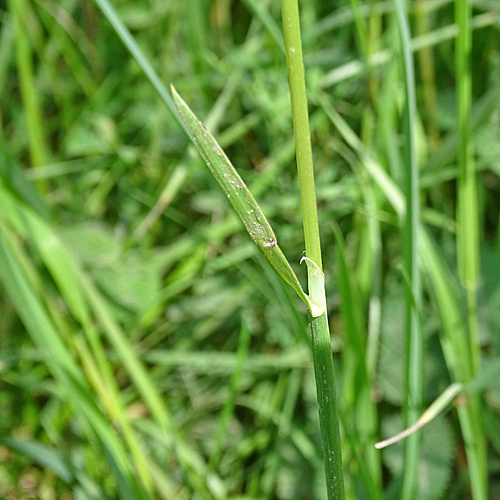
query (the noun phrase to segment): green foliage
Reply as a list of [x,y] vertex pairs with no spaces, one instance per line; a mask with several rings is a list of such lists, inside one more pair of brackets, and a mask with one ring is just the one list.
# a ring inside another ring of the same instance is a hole
[[[300,265],[304,244],[280,9],[276,2],[250,0],[174,2],[11,0],[0,7],[0,321],[0,498],[83,499],[273,499],[326,498],[321,440],[306,306],[256,249],[183,132],[167,86],[171,81],[216,138],[259,204],[289,262],[291,276],[304,286],[308,269]],[[406,205],[404,135],[405,84],[394,2],[301,2],[301,24],[325,286],[339,396],[346,493],[349,499],[401,498],[405,461],[402,442],[379,452],[372,444],[402,431],[408,388],[405,382],[405,310],[412,302],[404,254]],[[500,452],[498,435],[500,343],[498,334],[500,298],[499,163],[500,54],[497,42],[499,9],[494,1],[465,2],[418,0],[407,2],[416,87],[417,116],[413,120],[420,170],[420,221],[416,237],[423,294],[417,311],[424,336],[422,411],[456,381],[465,388],[432,423],[418,431],[418,499],[486,498],[498,497]],[[466,54],[469,29],[472,34],[471,54]],[[466,232],[477,227],[479,241]],[[457,185],[464,189],[458,204]]]

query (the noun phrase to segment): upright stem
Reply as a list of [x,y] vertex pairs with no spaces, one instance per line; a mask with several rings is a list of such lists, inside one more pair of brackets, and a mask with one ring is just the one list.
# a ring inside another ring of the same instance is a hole
[[320,429],[323,443],[323,458],[326,476],[327,495],[329,500],[345,500],[344,487],[339,422],[337,397],[334,376],[334,371],[327,317],[326,313],[315,318],[309,317],[309,323],[312,340],[314,366],[318,404],[319,408]]
[[[47,161],[48,155],[48,150],[43,127],[44,122],[43,118],[35,81],[32,59],[32,52],[28,35],[24,20],[26,16],[25,7],[21,1],[17,0],[10,0],[9,5],[12,16],[16,41],[16,50],[19,80],[25,115],[30,146],[29,149],[32,168],[44,165]],[[41,190],[45,190],[46,186],[45,180],[40,180],[38,183]]]
[[[414,66],[410,43],[411,38],[406,11],[403,0],[395,0],[395,4],[402,47],[405,85],[404,144],[406,214],[404,231],[405,253],[405,266],[409,282],[406,298],[407,309],[406,313],[405,378],[405,426],[409,427],[415,423],[420,415],[423,397],[423,338],[417,310],[421,307],[421,288],[418,261],[418,237],[420,221],[419,178],[419,171],[417,155],[417,144],[415,126],[417,118]],[[416,432],[405,441],[402,500],[410,500],[418,496],[418,466],[420,450],[420,435]]]
[[[479,269],[479,231],[476,177],[473,156],[473,146],[471,134],[471,115],[472,87],[470,66],[472,43],[471,14],[472,7],[470,0],[455,0],[455,15],[458,32],[455,45],[458,110],[459,120],[459,141],[458,160],[459,166],[457,208],[457,252],[460,275],[462,283],[465,288],[467,304],[469,358],[465,361],[469,379],[477,375],[480,368],[480,350],[478,336],[476,293]],[[484,500],[488,497],[487,490],[487,462],[486,443],[481,418],[481,400],[477,395],[470,400],[468,409],[460,414],[471,480],[472,496],[474,500]]]
[[457,218],[457,251],[460,276],[467,293],[468,310],[472,375],[476,373],[479,367],[479,343],[477,337],[476,299],[475,297],[479,264],[479,257],[478,253],[479,243],[478,211],[477,202],[476,174],[474,166],[470,120],[472,95],[470,65],[471,41],[472,36],[470,23],[471,7],[469,0],[456,0],[456,23],[459,29],[456,41],[456,64],[459,129],[459,145],[458,156],[459,164]]
[[334,372],[325,302],[325,296],[315,190],[311,144],[302,52],[298,6],[297,0],[281,0],[283,25],[291,100],[292,114],[304,231],[306,254],[308,261],[308,280],[310,299],[325,311],[320,316],[314,317],[308,316],[312,340],[314,364],[319,412],[327,486],[328,500],[344,500],[344,491],[338,408],[334,378]]
[[309,126],[309,122],[302,53],[298,7],[297,0],[282,0],[281,2],[288,74],[290,92],[298,174],[303,220],[306,254],[321,270],[322,266],[319,230],[318,224],[313,165]]
[[[470,63],[471,41],[470,14],[471,7],[468,0],[455,0],[455,14],[456,22],[459,31],[455,42],[457,91],[459,123],[459,133],[460,137],[458,155],[459,164],[458,207],[457,219],[459,223],[458,253],[461,278],[466,287],[474,287],[477,279],[477,270],[478,264],[476,243],[477,239],[477,231],[475,207],[472,203],[475,199],[475,185],[475,172],[473,166],[473,153],[470,132],[471,85]],[[467,218],[467,212],[462,209],[469,204],[472,211]],[[463,234],[461,229],[473,230],[472,234]]]

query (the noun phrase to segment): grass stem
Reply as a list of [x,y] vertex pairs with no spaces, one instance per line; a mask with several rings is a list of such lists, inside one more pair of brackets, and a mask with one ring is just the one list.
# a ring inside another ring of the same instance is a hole
[[[318,221],[307,101],[302,53],[299,12],[297,0],[282,0],[281,4],[292,113],[303,221],[306,253],[308,260],[308,281],[311,300],[316,304],[325,303],[325,297]],[[323,315],[313,318],[309,315],[309,322],[312,339],[314,364],[321,431],[323,442],[323,456],[327,485],[328,500],[340,500],[344,498],[343,474],[337,397],[336,396],[334,374],[326,307]]]
[[[314,178],[307,100],[306,93],[299,19],[298,4],[296,0],[282,0],[281,2],[288,74],[292,112],[300,193],[303,219],[306,254],[322,271],[322,264]],[[311,278],[311,271],[308,276]]]
[[[457,207],[457,252],[460,276],[466,295],[467,306],[469,365],[469,377],[473,377],[478,373],[480,362],[480,353],[477,320],[477,301],[476,294],[479,266],[479,232],[476,175],[473,158],[473,146],[471,134],[471,113],[472,91],[470,60],[472,46],[471,7],[470,0],[455,0],[455,19],[458,30],[455,47],[459,132],[458,166],[459,164]],[[482,500],[487,498],[487,474],[486,449],[480,414],[480,400],[478,396],[470,400],[469,422],[467,426],[462,425],[469,465],[473,500]]]
[[[23,2],[16,0],[11,0],[8,5],[12,14],[15,34],[17,62],[19,73],[19,80],[29,138],[29,150],[32,167],[38,167],[45,164],[48,156],[41,109],[33,72],[32,54],[27,27],[25,25],[25,11]],[[40,179],[39,184],[42,189],[45,189],[45,181]]]
[[344,492],[343,474],[337,398],[334,380],[334,371],[327,317],[326,313],[316,318],[310,317],[309,323],[312,339],[314,365],[318,403],[319,407],[320,428],[323,442],[323,459],[325,468],[328,500],[341,500],[345,499]]
[[[406,427],[415,424],[421,412],[423,396],[423,338],[418,314],[421,306],[421,287],[418,260],[418,238],[420,219],[419,171],[417,153],[417,144],[415,126],[417,119],[416,96],[413,55],[411,49],[411,39],[406,10],[402,0],[395,0],[395,5],[402,50],[404,74],[405,98],[404,118],[403,125],[405,142],[404,147],[406,212],[404,222],[404,234],[405,266],[409,281],[406,297],[405,385],[405,413]],[[403,485],[402,498],[408,500],[415,498],[418,484],[418,468],[420,449],[420,434],[412,434],[405,442]]]

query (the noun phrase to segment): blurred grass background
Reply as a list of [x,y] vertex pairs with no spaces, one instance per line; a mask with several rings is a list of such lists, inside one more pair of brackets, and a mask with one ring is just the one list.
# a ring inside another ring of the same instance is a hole
[[[99,8],[107,2],[64,0],[10,0],[0,6],[0,499],[325,499],[320,437],[305,308],[260,256],[169,109]],[[347,498],[399,498],[402,484],[403,444],[375,452],[371,444],[403,429],[405,398],[405,293],[403,221],[405,164],[402,125],[405,94],[395,10],[392,1],[315,1],[300,4],[326,286],[341,409]],[[270,1],[226,0],[180,2],[113,0],[112,5],[165,86],[171,81],[216,136],[271,221],[278,240],[300,279],[305,280],[302,231],[279,3]],[[452,382],[469,380],[468,299],[460,278],[456,246],[457,181],[463,133],[458,127],[455,4],[450,0],[416,0],[408,3],[416,79],[417,117],[413,125],[417,138],[420,173],[422,302],[419,313],[424,340],[423,410]],[[472,93],[469,147],[473,148],[477,185],[480,266],[477,291],[477,327],[481,366],[494,374],[500,358],[500,196],[500,4],[489,0],[472,1]],[[418,499],[472,498],[462,427],[457,412],[448,411],[422,430],[418,470]],[[500,498],[500,378],[489,376],[473,416],[487,442],[489,499]],[[365,406],[368,399],[376,404],[376,417]],[[455,405],[469,408],[465,397]]]

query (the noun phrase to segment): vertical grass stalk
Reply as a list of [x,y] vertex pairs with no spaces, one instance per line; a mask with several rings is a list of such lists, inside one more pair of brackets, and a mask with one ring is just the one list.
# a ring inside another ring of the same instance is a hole
[[[306,92],[302,51],[298,5],[297,0],[281,0],[281,4],[292,113],[298,173],[307,261],[309,294],[313,303],[325,305],[325,295],[315,189]],[[328,500],[339,500],[344,498],[343,476],[338,409],[334,378],[334,373],[326,308],[325,312],[317,317],[308,316],[312,340],[314,364],[319,412],[327,486]]]
[[[19,74],[19,82],[23,101],[30,146],[29,150],[32,167],[36,167],[44,165],[47,160],[47,147],[43,129],[43,125],[42,114],[33,73],[32,56],[28,31],[25,25],[25,13],[23,7],[23,3],[18,0],[9,0],[9,7],[13,20],[15,34],[17,63]],[[40,187],[44,187],[44,181],[39,181]]]
[[[455,45],[459,132],[458,165],[459,163],[457,218],[457,254],[461,281],[465,289],[467,306],[469,358],[468,360],[470,377],[474,377],[478,372],[480,363],[480,353],[477,322],[477,304],[476,293],[479,264],[479,232],[476,179],[473,157],[473,148],[471,136],[471,104],[472,96],[470,62],[472,43],[471,14],[471,4],[469,0],[455,0],[455,19],[459,30]],[[487,498],[487,478],[486,449],[480,414],[480,400],[477,396],[470,400],[470,428],[468,433],[462,424],[469,466],[473,498],[482,500]]]
[[459,166],[458,184],[457,229],[457,250],[460,278],[466,290],[469,320],[469,328],[472,370],[475,374],[479,367],[479,344],[477,336],[477,317],[476,292],[479,263],[479,233],[477,199],[476,176],[474,165],[470,120],[472,95],[470,65],[470,58],[472,33],[470,23],[471,6],[468,0],[456,0],[455,9],[456,22],[459,29],[455,47],[459,130],[458,162]]
[[[437,147],[440,140],[440,132],[437,125],[437,96],[435,66],[432,47],[428,46],[421,49],[418,54],[420,74],[422,81],[422,86],[423,100],[428,119],[428,131],[430,144],[433,148]],[[417,36],[422,36],[432,30],[431,14],[425,10],[426,0],[417,0],[415,14],[415,27]]]
[[471,358],[471,363],[473,374],[477,372],[479,365],[479,354],[477,334],[477,310],[475,294],[476,290],[479,262],[478,250],[479,246],[479,236],[476,179],[473,156],[473,147],[471,137],[470,119],[472,94],[471,89],[470,57],[471,47],[470,4],[468,0],[457,0],[455,5],[456,23],[459,29],[456,41],[456,71],[459,126],[459,148],[458,152],[459,170],[458,182],[457,231],[457,253],[461,280],[466,290],[468,309]]
[[[404,238],[405,268],[409,281],[409,285],[406,295],[406,308],[405,375],[405,426],[408,427],[417,421],[421,412],[423,393],[423,339],[418,314],[421,301],[421,287],[418,263],[418,238],[420,219],[419,190],[419,171],[417,155],[417,146],[415,126],[417,122],[416,95],[413,58],[410,44],[411,40],[407,16],[403,0],[394,0],[395,4],[402,48],[405,92],[405,104],[403,125],[405,142],[404,146],[406,214],[403,234]],[[410,500],[416,497],[420,443],[420,437],[417,432],[406,440],[404,450],[403,499]]]

